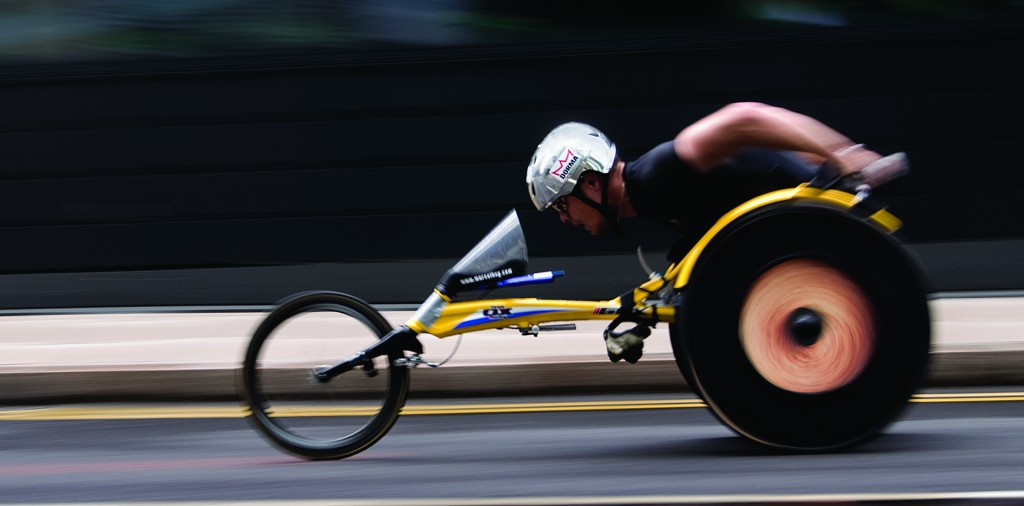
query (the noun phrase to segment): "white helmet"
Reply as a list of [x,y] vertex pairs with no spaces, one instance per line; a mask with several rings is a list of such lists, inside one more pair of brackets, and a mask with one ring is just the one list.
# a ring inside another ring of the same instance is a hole
[[527,169],[526,181],[531,198],[538,210],[543,210],[561,196],[570,194],[584,171],[591,170],[601,173],[609,173],[616,159],[616,147],[602,132],[587,124],[571,122],[560,125],[552,130],[538,146]]

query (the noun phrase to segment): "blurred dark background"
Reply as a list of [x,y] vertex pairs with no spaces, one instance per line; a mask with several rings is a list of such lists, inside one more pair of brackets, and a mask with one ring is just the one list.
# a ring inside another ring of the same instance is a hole
[[593,123],[613,138],[625,158],[635,157],[702,116],[732,101],[761,101],[811,115],[881,152],[907,151],[913,171],[878,194],[906,224],[902,233],[927,274],[933,293],[1024,289],[1024,172],[1021,168],[1024,3],[1009,1],[974,2],[737,0],[673,5],[650,1],[342,1],[297,0],[262,3],[235,1],[67,0],[3,2],[0,15],[0,309],[121,306],[265,305],[300,289],[344,290],[379,304],[416,303],[424,297],[447,267],[513,208],[520,212],[534,269],[565,268],[568,278],[529,294],[607,299],[643,280],[634,252],[639,245],[658,268],[673,237],[652,223],[629,223],[625,240],[591,238],[559,223],[556,215],[534,211],[525,191],[525,167],[536,144],[550,128],[569,119]]

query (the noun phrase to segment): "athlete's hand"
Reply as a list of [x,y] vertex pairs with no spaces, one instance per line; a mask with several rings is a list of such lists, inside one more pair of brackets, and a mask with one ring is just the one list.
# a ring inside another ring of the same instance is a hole
[[858,172],[865,167],[881,159],[881,155],[859,144],[855,144],[838,150],[833,154],[830,160],[839,170],[841,174],[846,175],[853,174]]
[[644,325],[639,325],[631,329],[618,333],[606,329],[604,333],[608,355],[610,360],[615,363],[623,359],[630,363],[635,363],[642,357],[643,351],[644,339],[650,335],[650,328]]

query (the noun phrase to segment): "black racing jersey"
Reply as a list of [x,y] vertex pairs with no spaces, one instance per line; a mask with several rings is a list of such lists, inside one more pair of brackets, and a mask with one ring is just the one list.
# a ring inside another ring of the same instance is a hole
[[710,171],[701,172],[677,156],[672,141],[666,141],[634,160],[625,164],[623,175],[627,194],[638,215],[655,219],[671,227],[682,235],[681,242],[692,245],[725,213],[751,198],[770,191],[794,186],[807,181],[814,175],[816,168],[792,153],[754,148],[744,150]]

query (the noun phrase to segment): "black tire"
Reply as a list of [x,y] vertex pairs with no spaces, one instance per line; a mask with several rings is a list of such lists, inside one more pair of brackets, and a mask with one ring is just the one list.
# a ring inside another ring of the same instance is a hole
[[847,212],[819,205],[788,203],[761,209],[729,226],[713,240],[699,260],[685,289],[672,339],[677,362],[717,418],[740,435],[767,446],[796,451],[831,451],[850,447],[873,438],[903,411],[926,375],[930,343],[930,316],[918,267],[893,237]]
[[366,303],[352,296],[330,292],[307,292],[285,299],[260,323],[249,344],[241,372],[242,401],[250,411],[247,417],[256,429],[282,450],[309,459],[338,459],[350,456],[366,449],[387,433],[396,421],[407,395],[409,380],[409,368],[390,366],[403,355],[399,352],[373,360],[378,375],[370,377],[361,367],[343,374],[326,383],[317,382],[312,375],[316,368],[335,363],[359,351],[388,333],[393,328],[382,315]]
[[[677,366],[680,371],[689,390],[703,400],[703,395],[698,386],[689,360],[687,356],[687,352],[684,346],[678,346],[674,343],[682,343],[683,338],[680,334],[682,331],[679,325],[672,324],[669,328],[670,339],[673,344],[673,353]],[[681,309],[677,308],[677,314],[682,314]]]

